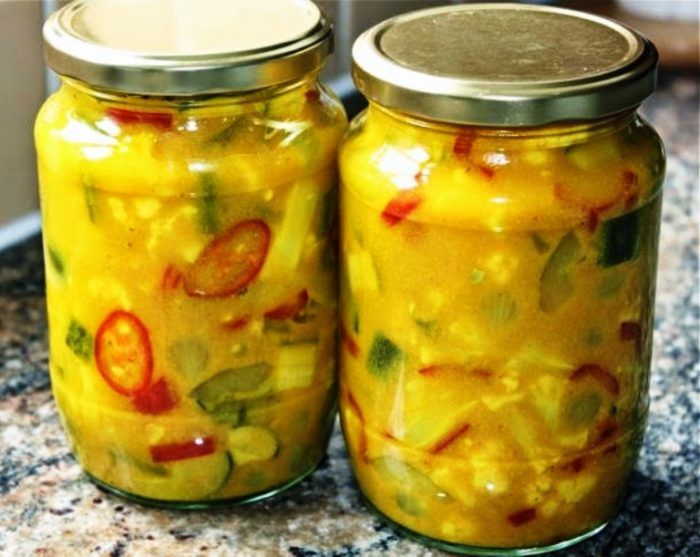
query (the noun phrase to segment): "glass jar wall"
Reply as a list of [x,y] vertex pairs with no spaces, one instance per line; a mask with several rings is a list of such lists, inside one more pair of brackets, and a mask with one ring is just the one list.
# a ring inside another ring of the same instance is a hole
[[323,456],[332,427],[335,405],[336,267],[331,232],[335,216],[336,148],[347,121],[338,99],[318,82],[318,68],[291,81],[250,90],[179,96],[124,93],[64,76],[61,88],[42,107],[36,126],[46,264],[51,376],[54,394],[78,460],[90,476],[104,487],[147,503],[190,508],[244,502],[273,494],[309,475]]
[[[559,73],[558,50],[543,38],[538,67],[524,74],[518,57],[532,38],[502,32],[544,16],[551,31],[590,33],[590,21],[573,12],[527,7],[483,5],[426,10],[384,22],[359,39],[354,48],[355,81],[370,100],[369,108],[352,122],[341,149],[341,420],[355,476],[370,507],[398,529],[427,544],[462,553],[518,555],[541,553],[567,546],[598,532],[618,510],[642,441],[647,412],[655,280],[664,156],[660,139],[625,100],[601,100],[602,91],[576,89],[578,76],[568,85],[546,79],[547,72]],[[472,42],[485,35],[494,39],[484,63]],[[654,84],[638,85],[635,93],[640,102]]]

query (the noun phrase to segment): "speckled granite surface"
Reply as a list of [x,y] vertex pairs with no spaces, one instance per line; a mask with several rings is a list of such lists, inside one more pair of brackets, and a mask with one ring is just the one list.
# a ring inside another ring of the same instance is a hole
[[[228,511],[187,513],[145,509],[101,492],[84,477],[69,452],[49,389],[40,243],[37,238],[0,255],[0,539],[0,556],[102,555],[112,557],[139,555],[165,556],[194,555],[227,556],[359,557],[379,555],[426,556],[440,554],[399,537],[364,510],[352,481],[339,432],[333,438],[329,456],[315,474],[286,495],[270,501]],[[563,553],[571,557],[614,556],[700,556],[700,371],[698,348],[700,311],[698,293],[698,78],[678,76],[666,79],[659,93],[645,107],[645,112],[662,135],[668,148],[669,162],[662,231],[650,424],[643,451],[624,510],[601,535]]]

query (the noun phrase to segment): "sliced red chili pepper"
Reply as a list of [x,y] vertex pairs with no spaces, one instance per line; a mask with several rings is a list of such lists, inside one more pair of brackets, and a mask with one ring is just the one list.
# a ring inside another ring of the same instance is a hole
[[360,423],[360,436],[358,442],[358,453],[361,459],[365,462],[369,462],[368,453],[368,446],[365,428],[365,420],[361,409],[358,403],[352,393],[348,390],[347,397],[350,408],[356,415]]
[[578,457],[564,466],[564,469],[573,472],[574,474],[578,474],[580,472],[585,468],[586,462],[584,457]]
[[165,270],[163,276],[161,280],[161,289],[166,290],[176,290],[181,285],[183,280],[183,276],[179,269],[173,265],[168,265]]
[[296,294],[294,298],[266,312],[264,316],[269,319],[276,320],[284,320],[293,318],[301,312],[306,306],[309,300],[309,296],[307,290],[305,289]]
[[578,381],[586,377],[591,377],[602,385],[607,391],[616,396],[619,394],[620,390],[617,379],[597,364],[586,364],[576,369],[570,376],[571,381]]
[[135,395],[132,401],[135,408],[142,413],[155,415],[162,414],[171,410],[176,406],[176,400],[174,395],[165,378],[161,378],[156,382],[142,392]]
[[340,328],[340,335],[342,343],[346,347],[348,351],[355,359],[359,358],[360,354],[360,350],[359,346],[355,340],[350,334],[347,330],[343,323],[341,321]]
[[637,341],[641,339],[642,330],[640,324],[634,321],[621,322],[619,332],[620,340],[625,341]]
[[136,111],[118,108],[108,108],[106,112],[110,118],[123,125],[140,124],[147,124],[164,130],[172,128],[173,118],[173,114],[168,112],[158,112]]
[[95,339],[95,357],[98,370],[110,387],[121,394],[128,395],[134,395],[144,390],[150,382],[153,369],[153,358],[150,337],[147,328],[135,314],[122,310],[116,310],[107,317],[98,329]]
[[483,378],[489,378],[494,374],[490,369],[478,368],[468,370],[464,365],[456,363],[449,363],[445,364],[436,364],[419,369],[418,373],[424,376],[429,377],[440,376],[449,373],[467,374],[476,375]]
[[164,444],[151,446],[149,450],[152,458],[153,462],[158,463],[177,461],[205,456],[214,453],[216,449],[216,444],[213,437],[197,437],[196,439],[181,443]]
[[310,89],[305,92],[305,98],[309,101],[315,101],[315,102],[319,101],[320,97],[320,92],[316,89]]
[[394,226],[403,220],[410,214],[422,203],[423,199],[422,195],[413,190],[402,190],[395,198],[388,202],[380,216],[388,226]]
[[202,250],[197,259],[189,268],[184,277],[184,287],[188,295],[196,297],[226,297],[238,293],[249,285],[258,275],[265,261],[269,248],[271,233],[270,229],[264,221],[255,219],[242,221],[232,226],[217,236]]
[[486,165],[482,165],[478,164],[480,165],[476,165],[476,167],[483,176],[489,180],[493,179],[495,175],[495,169]]
[[455,156],[459,159],[466,159],[471,152],[473,146],[474,138],[472,135],[465,132],[458,135],[455,139],[453,145],[453,152]]
[[245,327],[250,321],[250,316],[244,316],[242,317],[233,319],[225,321],[221,324],[221,327],[226,330],[231,332],[239,330]]
[[606,420],[597,425],[598,434],[596,439],[594,445],[599,445],[603,444],[615,436],[619,430],[619,426],[617,422],[613,420]]
[[532,521],[536,518],[536,509],[533,507],[529,507],[515,512],[507,516],[508,521],[510,522],[513,527],[518,527]]
[[466,434],[472,426],[468,423],[456,425],[457,426],[434,444],[430,451],[433,454],[437,454],[441,453]]

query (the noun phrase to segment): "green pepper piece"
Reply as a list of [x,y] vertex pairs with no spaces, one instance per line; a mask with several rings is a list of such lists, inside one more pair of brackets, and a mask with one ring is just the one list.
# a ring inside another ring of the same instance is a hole
[[65,277],[66,268],[64,259],[61,253],[50,245],[47,248],[49,261],[52,267],[61,277]]
[[392,341],[381,332],[377,332],[374,336],[372,344],[366,360],[366,366],[371,373],[379,377],[384,377],[395,368],[403,356],[402,350]]
[[89,360],[92,354],[93,339],[91,334],[79,323],[74,319],[70,322],[65,341],[67,346],[79,357],[85,360]]
[[581,245],[574,232],[568,232],[560,241],[545,265],[540,278],[540,296],[539,305],[541,310],[545,312],[552,312],[557,309],[574,294],[574,286],[571,276],[571,269],[581,256]]
[[204,173],[200,175],[200,186],[201,196],[199,197],[200,207],[200,224],[202,231],[208,234],[212,234],[218,231],[219,227],[219,210],[216,179],[212,173]]
[[633,259],[637,256],[639,245],[640,224],[639,211],[634,211],[603,222],[600,239],[600,250],[598,260],[598,264],[604,267],[611,267]]
[[209,356],[208,351],[203,342],[195,338],[187,338],[176,342],[168,347],[168,358],[177,371],[188,377],[193,377],[205,371]]

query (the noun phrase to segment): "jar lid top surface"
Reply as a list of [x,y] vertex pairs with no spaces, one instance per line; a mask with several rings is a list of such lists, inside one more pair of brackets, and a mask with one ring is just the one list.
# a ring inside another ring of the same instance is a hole
[[638,106],[655,89],[658,55],[653,45],[637,32],[610,19],[567,9],[517,4],[492,3],[449,6],[411,12],[386,20],[362,34],[353,46],[353,76],[358,87],[369,99],[390,108],[442,121],[479,125],[532,126],[568,120],[594,119]]
[[332,49],[332,23],[311,0],[75,0],[50,16],[44,26],[45,57],[49,66],[61,75],[78,79],[94,86],[119,92],[149,95],[197,95],[252,90],[292,81],[318,69]]

